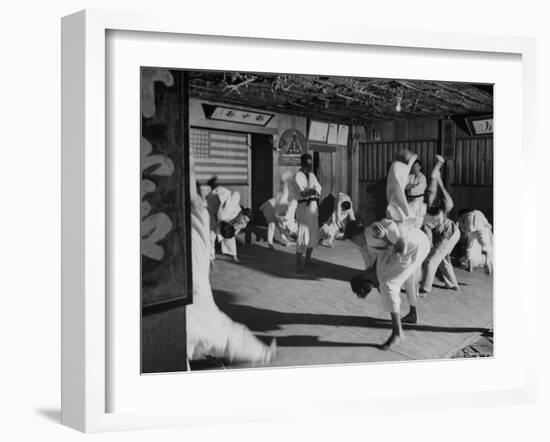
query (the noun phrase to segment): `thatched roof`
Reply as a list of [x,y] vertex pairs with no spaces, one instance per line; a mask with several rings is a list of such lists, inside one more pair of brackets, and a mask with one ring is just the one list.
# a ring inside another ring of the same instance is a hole
[[493,109],[492,85],[451,82],[322,76],[203,71],[191,71],[189,75],[190,85],[190,96],[233,105],[246,106],[269,111],[282,112],[317,119],[354,123],[361,123],[368,119],[401,119],[429,117],[434,118],[492,113]]

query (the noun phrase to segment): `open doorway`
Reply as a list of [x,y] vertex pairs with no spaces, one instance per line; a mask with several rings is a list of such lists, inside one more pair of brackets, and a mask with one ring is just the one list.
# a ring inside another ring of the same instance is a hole
[[326,222],[331,215],[334,207],[336,193],[335,189],[334,162],[334,152],[313,151],[314,167],[314,172],[322,189],[320,198],[319,215],[319,226]]
[[273,197],[273,163],[272,140],[271,135],[251,133],[251,152],[251,207],[254,217],[254,224],[259,225],[267,225],[258,208],[267,200]]

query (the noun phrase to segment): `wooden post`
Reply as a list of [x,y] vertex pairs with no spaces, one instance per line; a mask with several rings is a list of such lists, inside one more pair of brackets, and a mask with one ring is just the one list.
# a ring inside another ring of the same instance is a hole
[[359,195],[359,178],[360,180],[359,171],[359,163],[360,159],[359,150],[359,140],[357,132],[357,128],[354,124],[352,127],[352,137],[350,149],[351,163],[350,168],[351,194],[351,198],[354,203],[359,205],[355,210],[361,210],[361,206],[362,202]]

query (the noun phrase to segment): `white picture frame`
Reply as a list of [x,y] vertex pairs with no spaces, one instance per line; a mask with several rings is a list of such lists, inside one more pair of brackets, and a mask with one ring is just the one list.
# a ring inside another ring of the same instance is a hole
[[308,136],[308,140],[311,141],[323,143],[327,143],[327,140],[329,136],[331,124],[325,122],[310,120],[309,131]]
[[[111,178],[106,143],[106,93],[106,33],[110,31],[135,31],[167,34],[214,36],[244,39],[274,39],[293,42],[303,41],[334,45],[367,45],[382,48],[397,47],[405,50],[419,48],[443,51],[469,51],[481,55],[485,53],[514,54],[521,57],[522,88],[521,152],[524,168],[534,161],[535,45],[533,39],[415,31],[400,31],[348,27],[344,25],[287,27],[283,24],[234,20],[224,23],[212,22],[205,16],[186,21],[174,16],[94,10],[87,10],[62,18],[62,354],[62,423],[83,432],[92,432],[207,424],[212,420],[199,406],[194,413],[179,409],[120,412],[109,412],[108,393],[112,386],[107,374],[112,356],[108,340],[111,311],[108,300],[110,258],[106,244],[110,241],[108,182]],[[379,411],[396,412],[405,410],[534,403],[536,383],[534,361],[536,323],[518,314],[524,333],[521,367],[514,378],[499,388],[479,389],[466,392],[417,393],[408,397],[391,390],[374,400],[361,391],[355,396],[333,393],[325,398],[308,398],[309,406],[267,407],[262,410],[239,398],[233,410],[246,412],[215,415],[218,422],[249,421],[349,414],[363,415]],[[535,281],[520,277],[519,286],[518,311],[527,310],[527,306],[536,304]],[[534,218],[535,194],[524,187],[518,190],[523,200],[522,223]],[[525,263],[536,254],[535,245],[521,239],[521,255],[515,258]],[[242,381],[243,373],[222,373],[234,382]],[[293,370],[278,370],[289,379],[295,376]],[[196,382],[211,374],[196,374]],[[392,364],[386,364],[384,370],[393,371]],[[368,368],[354,367],[356,374]],[[498,132],[498,115],[494,115]]]
[[329,123],[328,135],[326,141],[327,144],[338,144],[338,140],[339,125],[336,123]]

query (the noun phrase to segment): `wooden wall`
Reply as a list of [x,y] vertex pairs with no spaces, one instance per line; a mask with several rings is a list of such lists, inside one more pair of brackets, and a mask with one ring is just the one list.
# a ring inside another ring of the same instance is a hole
[[457,139],[455,156],[454,173],[450,178],[453,186],[475,186],[477,187],[493,185],[493,139],[491,135],[488,137],[473,137]]
[[[221,104],[213,102],[191,98],[189,102],[190,122],[191,127],[199,127],[249,133],[259,133],[273,136],[274,143],[278,143],[279,137],[288,129],[295,129],[299,131],[307,138],[307,118],[288,114],[276,113],[265,127],[254,126],[206,119],[202,107],[202,103],[215,104]],[[332,173],[332,181],[329,189],[324,189],[335,196],[340,192],[351,193],[351,181],[350,170],[352,163],[350,152],[351,146],[338,146],[335,152],[328,154],[331,158],[330,165]],[[272,153],[273,157],[273,173],[272,182],[264,184],[271,187],[274,193],[278,190],[281,176],[286,170],[294,174],[298,170],[299,166],[279,166],[279,152],[274,149]],[[231,190],[239,191],[241,195],[241,204],[247,207],[251,207],[251,185],[233,186],[228,186]],[[208,186],[203,186],[202,192],[206,194],[209,190]]]
[[[202,103],[215,104],[223,104],[214,102],[202,100],[194,98],[189,98],[190,125],[193,127],[199,127],[232,131],[247,133],[256,133],[270,135],[274,136],[274,141],[278,143],[279,136],[288,129],[297,129],[305,136],[307,136],[307,119],[303,117],[285,114],[275,113],[273,117],[265,127],[211,120],[207,119],[204,115],[202,107]],[[274,149],[273,154],[273,181],[265,185],[271,186],[274,192],[279,188],[280,178],[281,174],[287,170],[295,174],[299,167],[285,166],[279,166],[279,155]],[[237,191],[241,194],[241,204],[246,207],[251,207],[251,189],[250,185],[244,185],[240,186],[226,186],[232,190]],[[204,186],[203,192],[207,193],[209,190],[207,186]]]
[[[423,173],[429,178],[429,172],[433,166],[435,154],[440,151],[439,120],[403,120],[370,124],[365,127],[365,137],[358,147],[357,159],[359,163],[358,172],[359,184],[357,194],[359,213],[366,222],[371,222],[383,216],[385,206],[383,201],[385,190],[385,176],[388,163],[392,161],[398,151],[405,148],[417,153],[423,165]],[[483,211],[491,222],[493,221],[493,137],[471,137],[458,126],[454,160],[448,161],[445,167],[445,178],[455,203],[455,209],[450,216],[455,216],[463,208],[473,208]]]
[[[322,187],[321,199],[333,194],[335,198],[339,192],[350,193],[349,184],[349,177],[348,146],[338,146],[334,152],[319,152],[318,156],[319,164],[317,170],[317,177]],[[309,152],[313,154],[314,151]]]

